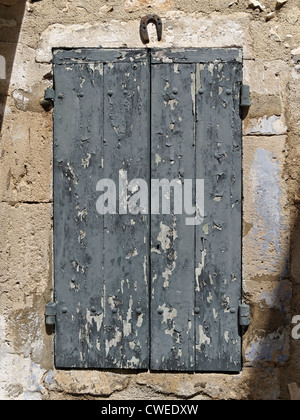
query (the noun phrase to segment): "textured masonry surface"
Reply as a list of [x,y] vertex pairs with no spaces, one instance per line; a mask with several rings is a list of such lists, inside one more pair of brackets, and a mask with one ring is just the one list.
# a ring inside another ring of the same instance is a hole
[[[242,399],[298,399],[300,381],[300,343],[291,339],[291,318],[300,313],[300,245],[299,202],[300,74],[300,8],[298,0],[226,1],[142,0],[110,1],[52,0],[30,1],[0,0],[0,54],[6,60],[6,79],[0,79],[0,121],[1,126],[0,165],[1,169],[0,188],[0,398],[17,399],[136,398]],[[251,307],[252,322],[243,339],[244,368],[239,375],[211,374],[161,374],[55,370],[53,360],[53,337],[44,324],[45,303],[51,299],[53,287],[52,277],[52,111],[46,112],[39,106],[45,88],[52,85],[51,63],[53,47],[114,47],[143,48],[139,36],[140,17],[150,12],[158,13],[163,20],[164,30],[162,43],[155,42],[155,31],[149,27],[152,48],[198,47],[242,47],[244,51],[244,82],[250,85],[253,104],[243,122],[244,217],[243,240],[243,280],[244,298]]]

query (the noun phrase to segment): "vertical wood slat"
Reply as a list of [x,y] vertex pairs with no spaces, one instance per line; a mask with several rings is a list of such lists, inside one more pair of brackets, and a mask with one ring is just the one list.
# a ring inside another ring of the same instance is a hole
[[241,340],[238,323],[238,310],[241,297],[241,235],[242,177],[241,158],[242,143],[241,120],[239,115],[242,74],[242,66],[240,62],[233,63],[213,63],[197,64],[197,89],[196,158],[197,178],[205,179],[205,218],[202,226],[196,236],[196,306],[200,311],[195,316],[196,338],[196,371],[241,371]]
[[[149,214],[132,215],[127,209],[128,214],[122,214],[123,210],[117,209],[117,214],[104,216],[104,277],[106,281],[106,300],[107,306],[104,329],[105,353],[105,367],[132,368],[147,368],[149,356],[149,338],[148,334],[149,320]],[[142,62],[113,64],[104,67],[104,114],[104,177],[114,181],[121,189],[120,182],[126,187],[134,179],[143,179],[149,186],[150,174],[150,125],[149,104],[150,72],[148,61]],[[133,194],[129,191],[122,195],[125,201]],[[118,200],[118,204],[122,206],[122,201]]]
[[[163,209],[161,204],[160,213],[151,217],[151,361],[151,369],[156,370],[190,371],[194,369],[194,327],[193,316],[194,294],[194,239],[195,231],[194,226],[187,226],[184,210],[183,192],[185,179],[195,180],[195,126],[194,122],[195,86],[195,64],[160,64],[152,66],[152,90],[151,94],[152,124],[151,148],[152,152],[152,179],[165,180],[173,183],[172,189],[169,185],[166,191],[156,191],[152,198],[152,209],[155,202],[165,200],[169,205],[170,210],[169,214],[162,214]],[[175,208],[178,204],[180,192],[182,203],[181,210]]]
[[[56,330],[55,359],[57,367],[84,367],[102,365],[104,360],[104,347],[97,338],[103,333],[102,321],[104,309],[101,299],[103,285],[101,260],[94,250],[102,254],[103,221],[95,211],[95,202],[97,198],[94,181],[94,173],[100,176],[101,166],[99,157],[103,152],[103,148],[101,128],[103,124],[103,69],[102,64],[94,68],[88,65],[62,65],[54,67],[56,94],[54,117],[54,261],[55,295],[58,306],[58,310]],[[96,313],[92,312],[92,307],[96,307]]]

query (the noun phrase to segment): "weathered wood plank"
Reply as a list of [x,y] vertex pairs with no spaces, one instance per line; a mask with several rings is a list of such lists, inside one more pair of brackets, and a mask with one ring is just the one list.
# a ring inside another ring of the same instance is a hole
[[243,57],[242,54],[242,49],[238,48],[232,48],[228,49],[220,48],[204,48],[200,49],[194,48],[190,48],[186,49],[182,48],[178,48],[169,50],[161,49],[151,50],[151,57],[152,63],[209,63],[217,61],[220,62],[242,62]]
[[[183,199],[184,180],[188,179],[195,180],[195,120],[194,116],[195,94],[195,65],[177,64],[165,64],[161,65],[152,65],[152,102],[151,106],[152,134],[151,138],[152,160],[152,179],[163,180],[173,183],[174,190],[168,187],[164,192],[160,191],[160,197],[156,196],[158,192],[152,185],[152,212],[156,204],[160,201],[159,214],[152,214],[151,223],[151,331],[151,369],[156,370],[183,371],[190,371],[194,369],[194,326],[193,317],[194,295],[194,237],[195,231],[194,226],[187,226]],[[169,209],[163,210],[163,201],[169,205]],[[182,201],[182,206],[180,211],[180,201]],[[175,198],[175,190],[178,190]]]
[[107,307],[104,321],[105,361],[104,367],[134,369],[148,368],[149,357],[149,216],[146,208],[147,214],[130,214],[133,212],[120,207],[138,192],[137,184],[134,185],[133,191],[129,191],[132,179],[141,179],[149,186],[150,169],[150,70],[147,59],[142,62],[118,63],[109,63],[104,66],[104,177],[113,180],[122,190],[122,184],[125,189],[118,201],[117,214],[113,215],[108,214],[104,216],[104,275],[106,283],[106,294],[105,298]]
[[148,276],[149,264],[149,232],[147,215],[100,215],[95,208],[102,191],[96,191],[98,181],[107,178],[119,186],[119,174],[127,172],[128,180],[135,178],[149,179],[150,173],[150,130],[149,91],[150,83],[148,61],[115,64],[110,63],[68,64],[55,66],[55,76],[56,94],[54,124],[55,128],[54,161],[54,207],[55,293],[58,304],[58,319],[56,337],[56,367],[100,368],[147,368],[149,357],[148,340],[149,318]]
[[98,63],[110,63],[125,62],[129,63],[138,62],[143,62],[148,59],[148,51],[145,49],[141,50],[127,49],[109,49],[101,48],[67,49],[63,49],[59,48],[54,50],[53,60],[54,64],[62,64],[87,63],[91,62]]
[[239,371],[241,367],[241,341],[238,324],[238,308],[241,297],[241,245],[242,195],[241,178],[242,174],[241,163],[241,121],[239,113],[240,93],[242,77],[242,65],[238,63],[197,64],[197,92],[196,158],[197,178],[205,179],[205,218],[201,231],[196,234],[196,305],[199,309],[199,314],[195,314],[196,342],[196,371]]
[[103,120],[103,67],[100,63],[98,66],[80,65],[54,67],[54,74],[56,89],[56,97],[54,115],[54,263],[55,295],[58,305],[58,316],[56,330],[55,358],[57,367],[94,367],[103,365],[104,355],[104,347],[98,338],[103,332],[103,320],[104,308],[101,300],[104,288],[101,259],[103,243],[103,221],[96,211],[95,205],[97,198],[95,177],[101,176],[101,161],[99,157],[103,152],[103,136],[102,132]]

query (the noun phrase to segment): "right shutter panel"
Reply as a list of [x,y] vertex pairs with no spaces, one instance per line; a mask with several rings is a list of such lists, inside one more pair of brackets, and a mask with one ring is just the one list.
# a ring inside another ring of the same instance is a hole
[[[152,251],[151,256],[151,368],[155,370],[192,371],[222,371],[233,372],[241,370],[241,341],[238,322],[238,310],[241,297],[242,188],[242,127],[240,115],[240,91],[242,79],[242,68],[241,49],[196,49],[192,50],[153,51],[152,56],[152,178],[182,179],[184,185],[186,179],[198,180],[204,180],[205,195],[203,224],[196,226],[185,225],[187,215],[152,215],[151,222]],[[164,250],[159,243],[164,238]],[[171,206],[174,200],[170,194]]]

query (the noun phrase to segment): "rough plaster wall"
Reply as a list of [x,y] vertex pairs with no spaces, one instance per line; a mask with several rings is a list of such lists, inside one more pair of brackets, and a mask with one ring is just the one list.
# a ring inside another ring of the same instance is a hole
[[[146,399],[157,398],[224,399],[288,399],[288,384],[295,398],[300,380],[300,342],[291,339],[291,318],[300,313],[299,299],[300,295],[300,228],[298,208],[300,202],[299,179],[300,89],[300,8],[298,0],[279,1],[221,0],[202,1],[194,0],[42,0],[32,4],[27,1],[23,18],[23,0],[0,0],[0,54],[6,58],[6,80],[0,80],[0,111],[2,115],[0,158],[1,171],[0,182],[0,235],[0,398],[21,399],[110,398]],[[53,366],[53,339],[44,326],[44,306],[51,299],[52,281],[52,154],[52,114],[44,111],[39,104],[45,88],[51,84],[51,47],[142,47],[139,37],[139,18],[149,12],[159,12],[164,22],[163,42],[156,43],[153,30],[150,47],[220,47],[243,46],[245,58],[244,81],[250,85],[253,104],[244,122],[244,203],[243,282],[245,299],[251,305],[252,323],[244,338],[244,370],[238,375],[170,374],[56,371]]]

